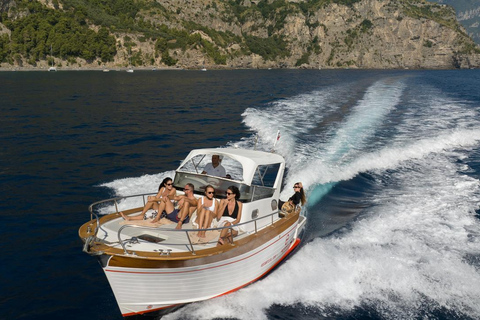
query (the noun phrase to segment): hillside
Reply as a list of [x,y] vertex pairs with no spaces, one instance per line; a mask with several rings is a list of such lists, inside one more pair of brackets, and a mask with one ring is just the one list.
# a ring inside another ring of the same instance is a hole
[[0,0],[0,61],[2,68],[34,67],[43,68],[54,63],[61,68],[116,68],[129,66],[187,68],[199,68],[203,66],[210,68],[463,68],[480,67],[480,48],[469,38],[464,29],[456,20],[454,11],[451,7],[419,0],[321,0],[290,2],[283,0],[228,0],[166,0],[159,2],[147,0]]
[[431,0],[434,2],[446,4],[454,7],[457,13],[457,19],[465,28],[467,32],[477,44],[480,44],[480,2],[477,0]]

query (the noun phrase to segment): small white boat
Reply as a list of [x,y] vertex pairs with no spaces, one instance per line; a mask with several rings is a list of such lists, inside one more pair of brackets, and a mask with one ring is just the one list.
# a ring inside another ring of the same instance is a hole
[[48,68],[48,72],[56,72],[57,70],[57,69],[54,65],[53,50],[52,44],[51,46],[51,56],[50,54],[52,61],[52,65]]
[[[173,181],[178,196],[183,194],[183,188],[188,182],[194,185],[195,197],[200,197],[208,184],[214,186],[216,199],[223,199],[228,186],[237,186],[241,193],[240,200],[243,204],[241,222],[235,226],[241,226],[243,230],[229,244],[217,245],[220,230],[214,228],[206,229],[208,236],[202,241],[195,236],[200,229],[195,229],[191,222],[182,225],[182,229],[175,230],[176,223],[155,225],[141,219],[136,225],[126,221],[119,215],[120,210],[127,215],[134,215],[141,212],[146,200],[147,194],[122,197],[100,201],[90,205],[90,220],[80,227],[79,234],[84,243],[84,251],[98,258],[112,289],[123,317],[135,317],[142,314],[161,315],[172,311],[185,304],[210,299],[233,292],[263,277],[289,255],[300,244],[300,233],[306,221],[299,209],[280,219],[278,207],[280,191],[285,168],[285,161],[280,155],[268,152],[227,148],[192,150],[176,171]],[[231,178],[223,178],[201,174],[204,165],[210,161],[212,155],[219,155]],[[195,220],[195,212],[190,221]]]
[[103,72],[107,73],[105,72],[110,72],[110,70],[108,69],[103,69]]
[[129,68],[125,71],[128,73],[133,73],[134,71],[134,69],[133,68]]
[[208,70],[204,67],[200,70],[202,71],[206,71]]

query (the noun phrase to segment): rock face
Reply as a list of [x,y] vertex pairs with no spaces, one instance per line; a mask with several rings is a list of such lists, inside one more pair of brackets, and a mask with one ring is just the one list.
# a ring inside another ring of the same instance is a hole
[[457,20],[465,27],[468,33],[477,44],[480,44],[480,2],[473,0],[431,0],[429,1],[440,3],[447,4],[455,8],[457,16]]
[[[464,29],[457,23],[453,9],[444,5],[435,5],[421,2],[377,0],[363,0],[351,6],[346,6],[333,3],[307,14],[299,10],[294,10],[284,17],[282,28],[272,35],[284,36],[288,44],[289,56],[272,60],[265,59],[256,54],[244,54],[228,59],[226,66],[240,68],[295,67],[310,68],[460,68],[480,67],[478,59],[469,56],[467,47],[475,48],[475,44],[466,34]],[[247,34],[263,38],[269,37],[268,28],[280,21],[267,20],[259,14],[248,16],[243,23],[238,22],[226,24],[217,11],[201,10],[202,2],[191,2],[187,0],[169,0],[164,5],[173,12],[188,5],[190,11],[182,10],[180,17],[185,20],[191,20],[221,31],[228,31],[240,36]],[[177,53],[176,57],[181,65],[188,67],[193,62],[185,60],[185,54]],[[246,0],[242,4],[247,7],[257,5]],[[226,7],[222,7],[221,2],[217,2],[216,7],[228,12]],[[206,61],[207,66],[212,63],[208,59],[200,58]],[[202,5],[214,4],[207,1]]]
[[[208,68],[431,68],[480,68],[480,48],[467,35],[464,28],[456,21],[455,12],[451,7],[419,0],[360,0],[348,6],[329,1],[320,2],[316,7],[305,0],[239,1],[203,0],[161,0],[162,14],[143,12],[137,19],[147,20],[158,26],[162,25],[180,30],[185,29],[185,21],[190,24],[189,33],[198,35],[222,56],[223,60],[214,59],[203,47],[196,44],[183,49],[168,49],[168,55],[177,61],[174,67],[197,68],[204,66]],[[142,34],[127,34],[137,44],[133,50],[144,56],[144,65],[161,67],[166,66],[161,54],[155,51],[154,40],[145,40]],[[114,34],[117,39],[117,54],[114,61],[103,65],[107,67],[128,66],[127,48],[122,45],[126,33]],[[201,29],[232,35],[228,43],[217,39]],[[268,11],[259,10],[261,4],[270,6]],[[88,62],[80,61],[81,66],[89,67]],[[257,42],[259,49],[255,50],[252,44]],[[94,61],[90,66],[98,66],[100,62]],[[279,52],[273,51],[278,44]]]
[[[280,21],[267,20],[259,14],[248,17],[244,23],[226,24],[216,16],[212,17],[211,12],[192,7],[191,12],[184,12],[182,18],[211,26],[217,30],[228,31],[238,35],[248,34],[264,38],[274,35],[284,36],[288,44],[289,56],[272,60],[265,59],[255,54],[240,55],[227,61],[229,67],[251,67],[256,68],[279,67],[327,68],[468,68],[480,66],[478,59],[473,53],[480,53],[480,48],[476,46],[456,20],[454,11],[451,7],[416,1],[362,0],[349,7],[333,3],[307,14],[299,10],[290,13],[284,17],[282,28],[275,33],[269,35],[268,28]],[[187,4],[194,5],[186,0],[169,0],[170,10],[175,10]],[[177,54],[178,63],[182,64],[184,58],[182,54]],[[256,4],[245,0],[243,4],[248,7]]]

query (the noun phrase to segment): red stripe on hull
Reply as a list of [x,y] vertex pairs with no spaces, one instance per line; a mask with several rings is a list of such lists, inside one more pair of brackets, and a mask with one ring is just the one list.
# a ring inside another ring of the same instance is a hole
[[[212,298],[212,299],[218,297],[229,294],[233,292],[237,291],[246,286],[260,279],[265,276],[270,272],[281,262],[300,244],[301,240],[297,237],[294,242],[293,242],[291,246],[279,260],[269,269],[264,273],[255,279],[252,280],[236,288],[226,292],[218,295]],[[180,305],[173,305],[169,306],[148,310],[137,312],[122,314],[123,317],[127,317],[137,315],[145,314],[149,313],[163,310],[171,308],[173,308]]]

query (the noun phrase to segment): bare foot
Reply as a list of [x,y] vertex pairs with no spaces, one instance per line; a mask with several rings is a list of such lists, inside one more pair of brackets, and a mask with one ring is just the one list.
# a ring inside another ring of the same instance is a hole
[[126,216],[123,212],[119,212],[119,213],[123,218],[124,220],[129,221],[129,217]]
[[222,245],[224,245],[225,244],[223,238],[219,238],[217,244],[217,246]]

